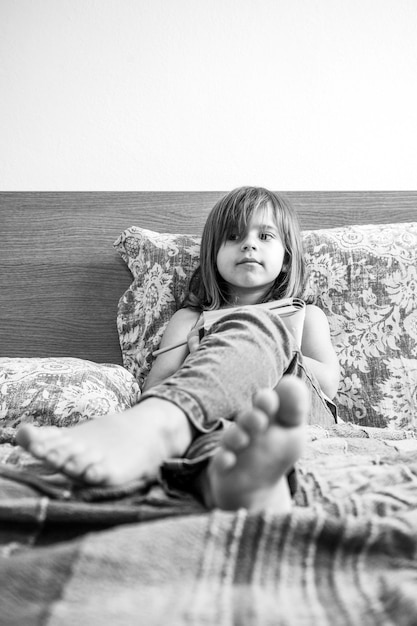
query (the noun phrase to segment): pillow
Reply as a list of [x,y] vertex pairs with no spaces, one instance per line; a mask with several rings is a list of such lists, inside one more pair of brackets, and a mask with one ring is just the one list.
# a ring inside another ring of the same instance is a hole
[[[309,275],[308,294],[325,312],[329,320],[333,343],[339,358],[342,372],[340,388],[336,398],[342,420],[369,426],[405,427],[414,425],[417,400],[417,223],[351,226],[303,232],[303,238]],[[137,378],[141,387],[153,362],[152,353],[158,346],[167,323],[185,295],[192,272],[198,263],[200,237],[190,235],[162,234],[132,226],[124,231],[114,244],[132,272],[133,282],[119,301],[117,323],[124,365]]]
[[70,426],[85,420],[98,417],[111,412],[120,412],[137,403],[140,396],[139,386],[133,375],[121,366],[112,364],[99,364],[76,358],[0,358],[0,427],[16,427],[24,423],[31,423],[38,425]]
[[179,308],[188,288],[189,280],[199,261],[200,237],[191,235],[163,234],[133,226],[123,232],[114,245],[128,266],[134,278],[133,282],[121,298],[118,305],[117,324],[124,366],[138,379],[141,389],[153,362],[152,352],[157,349],[166,326],[175,311]]
[[307,263],[310,273],[309,292],[313,299],[325,312],[329,320],[332,338],[341,366],[341,383],[336,399],[341,417],[345,420],[365,425],[398,428],[417,425],[417,222],[385,225],[365,225],[304,232],[304,239]]

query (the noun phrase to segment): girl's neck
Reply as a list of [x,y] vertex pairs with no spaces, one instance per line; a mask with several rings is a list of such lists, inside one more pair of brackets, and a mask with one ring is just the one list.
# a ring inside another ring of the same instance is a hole
[[230,306],[245,306],[257,304],[264,301],[268,293],[263,290],[256,290],[252,291],[248,290],[243,292],[238,293],[234,293],[231,299]]

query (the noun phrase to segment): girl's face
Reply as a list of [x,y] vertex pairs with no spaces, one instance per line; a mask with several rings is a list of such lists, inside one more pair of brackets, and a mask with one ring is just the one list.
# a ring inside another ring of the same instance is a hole
[[232,233],[221,246],[217,255],[217,268],[220,275],[228,284],[238,304],[253,304],[259,302],[272,287],[282,268],[285,250],[275,222],[272,206],[267,205],[267,207],[254,213],[248,224],[246,232],[240,233]]

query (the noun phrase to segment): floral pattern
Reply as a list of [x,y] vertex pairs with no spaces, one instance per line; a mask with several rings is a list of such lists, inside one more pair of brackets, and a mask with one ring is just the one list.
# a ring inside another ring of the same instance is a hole
[[307,262],[310,269],[309,293],[315,303],[322,307],[328,317],[333,341],[341,364],[342,376],[337,399],[341,416],[345,420],[366,425],[398,428],[416,425],[417,389],[417,338],[415,329],[417,310],[417,223],[403,224],[353,226],[333,229],[305,232],[304,239]]
[[[404,428],[416,425],[417,387],[417,223],[352,226],[303,232],[303,238],[309,274],[308,296],[325,311],[329,321],[332,338],[341,365],[342,377],[336,400],[342,420],[364,425],[397,428]],[[167,323],[184,296],[192,272],[198,263],[200,237],[190,235],[162,234],[132,226],[123,233],[114,244],[132,272],[133,282],[120,300],[117,320],[124,365],[142,384],[152,364],[152,352],[157,348]]]
[[152,352],[157,349],[168,321],[179,307],[185,296],[191,274],[198,263],[201,237],[191,235],[163,234],[136,227],[125,230],[114,244],[132,273],[134,280],[119,302],[118,308],[117,323],[124,365],[137,378],[141,388],[153,362]]
[[0,358],[0,427],[15,427],[27,422],[40,425],[70,426],[85,420],[98,417],[111,412],[120,412],[137,403],[140,396],[139,385],[131,373],[121,366],[112,364],[99,364],[77,358]]

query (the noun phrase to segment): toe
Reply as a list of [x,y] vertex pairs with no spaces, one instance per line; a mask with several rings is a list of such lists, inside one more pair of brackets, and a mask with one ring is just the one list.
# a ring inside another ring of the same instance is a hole
[[45,443],[55,436],[56,428],[52,427],[41,428],[28,424],[27,424],[20,427],[16,435],[16,441],[19,445],[28,450],[32,450],[34,447],[38,447],[39,451],[44,450]]
[[236,455],[230,450],[220,448],[216,453],[212,459],[210,463],[211,471],[221,473],[231,469],[236,465],[237,459]]
[[16,437],[16,442],[37,458],[49,460],[56,468],[62,453],[60,452],[56,454],[54,452],[65,448],[67,444],[67,439],[63,431],[55,427],[35,427],[31,425],[26,425],[18,430]]
[[83,477],[86,482],[92,485],[94,484],[96,485],[108,482],[108,477],[105,466],[101,462],[97,461],[97,462],[92,463],[87,467],[83,473]]
[[269,424],[269,418],[267,414],[263,411],[255,407],[246,413],[242,414],[236,421],[240,428],[248,434],[250,438],[256,437],[258,435],[264,432],[268,428]]
[[71,449],[62,465],[61,469],[68,475],[72,477],[80,477],[84,475],[88,467],[93,463],[97,462],[102,459],[92,450],[87,450],[81,446],[77,445]]
[[307,419],[310,406],[310,391],[304,382],[295,376],[284,376],[279,383],[276,389],[279,396],[279,407],[277,420],[280,425],[287,426],[298,426],[304,423]]
[[44,450],[43,457],[49,464],[58,469],[62,469],[75,452],[78,452],[78,446],[74,446],[74,443],[64,435],[54,440],[43,442],[43,446]]
[[238,452],[244,449],[248,446],[250,442],[250,438],[248,433],[240,428],[238,424],[234,423],[231,427],[226,430],[223,436],[222,441],[222,446],[234,452]]
[[36,430],[33,426],[29,425],[23,425],[18,429],[16,436],[16,442],[21,446],[27,449],[31,444],[36,437]]
[[253,401],[253,406],[266,413],[270,418],[274,418],[278,412],[279,404],[279,399],[278,395],[276,391],[271,389],[262,389],[255,394]]

